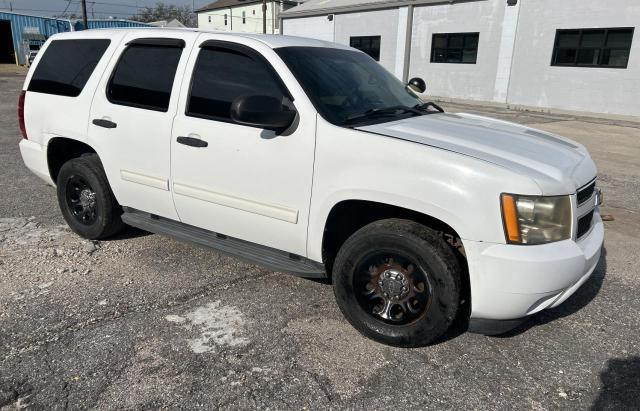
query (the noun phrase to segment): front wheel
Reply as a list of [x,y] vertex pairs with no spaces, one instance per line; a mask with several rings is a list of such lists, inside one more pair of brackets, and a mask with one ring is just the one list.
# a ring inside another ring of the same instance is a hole
[[444,334],[452,324],[459,306],[461,267],[457,257],[437,232],[420,224],[408,220],[390,219],[373,222],[354,233],[343,245],[337,255],[333,271],[334,291],[338,305],[348,321],[364,335],[379,342],[395,346],[410,347],[426,345]]
[[93,154],[70,160],[63,165],[57,177],[57,193],[59,205],[62,213],[70,228],[81,237],[92,240],[103,239],[116,234],[124,228],[124,224],[121,219],[122,210],[115,198],[111,190],[99,159],[97,155]]

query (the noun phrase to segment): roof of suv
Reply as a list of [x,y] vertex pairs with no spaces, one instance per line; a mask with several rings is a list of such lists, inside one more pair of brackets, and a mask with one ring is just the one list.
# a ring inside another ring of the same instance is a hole
[[[122,31],[131,32],[146,32],[153,33],[153,36],[164,37],[169,37],[177,31],[188,31],[200,33],[208,33],[222,35],[231,38],[249,38],[263,43],[272,48],[289,47],[323,47],[348,49],[349,47],[339,44],[310,38],[272,34],[234,33],[196,28],[167,28],[145,27],[139,27],[137,28],[121,28],[95,29],[79,32],[69,32],[68,34],[76,38],[80,35],[82,37],[85,33],[89,37],[91,32],[98,30],[102,33],[109,32],[122,33]],[[66,33],[62,33],[56,36],[64,37]]]

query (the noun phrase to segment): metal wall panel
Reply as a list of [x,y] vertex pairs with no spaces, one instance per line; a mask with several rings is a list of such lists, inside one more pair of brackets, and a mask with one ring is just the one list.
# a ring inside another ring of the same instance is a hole
[[4,12],[0,12],[0,20],[6,20],[10,21],[14,47],[18,60],[18,64],[25,65],[25,55],[23,45],[23,38],[22,33],[26,31],[31,32],[37,31],[46,38],[57,33],[71,31],[71,22],[67,20],[58,19],[34,16]]
[[[18,64],[22,65],[26,64],[26,59],[25,44],[29,42],[25,37],[32,38],[39,37],[34,33],[38,33],[47,39],[52,35],[57,33],[83,30],[84,26],[82,22],[77,20],[72,21],[65,19],[60,19],[6,12],[0,11],[0,20],[6,20],[10,22],[13,42]],[[126,27],[146,27],[150,25],[148,24],[127,20],[112,19],[96,20],[89,19],[88,23],[89,29],[97,29]],[[30,34],[27,37],[22,35],[26,32]]]
[[[93,20],[89,19],[88,22],[89,29],[123,28],[136,27],[149,27],[149,24],[132,21],[128,20],[110,19]],[[79,31],[84,29],[84,25],[82,21],[79,20],[74,22],[74,30]]]

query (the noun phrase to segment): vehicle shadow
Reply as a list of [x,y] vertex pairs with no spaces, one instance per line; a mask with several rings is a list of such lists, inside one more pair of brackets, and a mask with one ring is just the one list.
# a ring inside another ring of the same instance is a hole
[[615,358],[611,359],[607,362],[607,366],[600,374],[601,386],[598,396],[592,405],[591,410],[606,410],[637,409],[640,403],[640,356],[624,358]]
[[149,232],[127,225],[125,229],[121,232],[114,236],[109,238],[108,241],[118,241],[138,238],[154,234]]
[[574,314],[589,304],[598,294],[603,284],[607,269],[607,249],[603,247],[599,261],[592,275],[572,296],[559,306],[555,308],[545,310],[533,315],[525,322],[509,332],[494,336],[497,338],[508,338],[519,335],[536,326],[547,324],[559,319]]

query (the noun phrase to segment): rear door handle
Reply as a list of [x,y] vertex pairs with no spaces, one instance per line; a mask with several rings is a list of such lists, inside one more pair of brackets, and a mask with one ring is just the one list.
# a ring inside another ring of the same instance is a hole
[[92,123],[97,126],[105,128],[112,129],[117,127],[116,123],[109,120],[103,119],[93,119]]
[[203,148],[208,146],[208,142],[205,141],[194,137],[190,137],[180,136],[176,138],[178,143],[194,147]]

